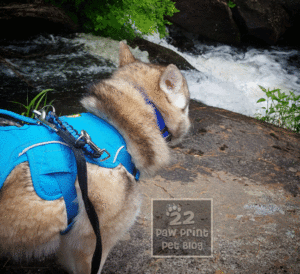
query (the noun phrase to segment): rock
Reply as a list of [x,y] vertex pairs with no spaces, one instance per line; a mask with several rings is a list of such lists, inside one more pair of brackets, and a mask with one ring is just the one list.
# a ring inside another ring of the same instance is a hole
[[138,46],[140,50],[144,51],[146,50],[149,54],[149,61],[152,63],[156,63],[168,65],[170,64],[174,64],[180,69],[182,70],[193,69],[197,70],[181,56],[175,52],[170,49],[164,47],[143,39],[137,37],[132,41],[128,41],[128,45],[134,48]]
[[235,19],[238,23],[239,26],[246,26],[246,31],[245,35],[249,35],[257,38],[269,44],[275,44],[279,39],[291,25],[290,18],[288,14],[282,6],[277,0],[252,1],[246,0],[237,0],[236,3],[236,10],[237,10]]
[[[297,169],[300,163],[300,134],[260,121],[256,119],[226,110],[205,105],[192,100],[190,106],[190,118],[194,120],[189,140],[180,145],[180,150],[195,149],[202,151],[201,162],[202,166],[210,168],[214,170],[225,171],[240,177],[246,177],[255,181],[259,181],[275,188],[280,184],[291,195],[295,197],[300,195],[299,179]],[[200,134],[200,128],[202,133],[205,128],[205,133]]]
[[43,33],[59,34],[60,33],[71,33],[76,31],[78,27],[62,9],[49,4],[40,3],[34,4],[12,3],[0,7],[0,20],[1,38],[15,38],[23,39]]
[[288,170],[291,172],[296,173],[297,171],[297,169],[292,167],[291,166]]
[[175,6],[180,12],[174,14],[172,17],[166,15],[166,19],[189,32],[197,34],[203,37],[222,42],[229,43],[236,43],[240,42],[239,30],[232,17],[230,9],[225,1],[213,0],[177,0]]
[[298,46],[299,44],[298,39],[296,39],[297,36],[299,32],[300,24],[300,15],[299,17],[300,9],[300,0],[280,0],[277,2],[279,2],[289,15],[291,20],[292,25],[281,38],[279,41],[279,44],[288,45],[294,45]]
[[180,12],[174,14],[172,17],[166,15],[166,19],[185,30],[192,33],[199,35],[199,38],[211,39],[215,41],[233,44],[238,44],[242,42],[262,43],[272,45],[277,43],[290,27],[294,26],[293,33],[295,36],[300,25],[299,13],[300,11],[300,0],[295,0],[291,1],[285,0],[238,0],[232,1],[237,5],[233,8],[229,8],[227,0],[177,0],[175,6]]
[[287,12],[293,21],[298,19],[299,22],[300,3],[300,0],[280,0],[278,1],[277,1]]
[[167,39],[167,42],[176,47],[180,50],[184,52],[188,51],[192,51],[193,53],[194,48],[194,44],[192,40],[192,38],[196,38],[194,36],[192,37],[188,37],[188,34],[191,34],[184,31],[180,28],[174,25],[167,25],[167,27],[169,35],[166,39]]

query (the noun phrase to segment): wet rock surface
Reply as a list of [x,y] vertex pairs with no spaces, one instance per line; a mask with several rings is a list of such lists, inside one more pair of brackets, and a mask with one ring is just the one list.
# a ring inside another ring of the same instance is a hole
[[[300,213],[300,135],[242,115],[221,109],[206,106],[191,100],[190,113],[192,124],[191,132],[181,144],[173,149],[173,164],[152,179],[140,181],[140,187],[144,197],[141,213],[133,227],[113,249],[107,260],[102,273],[210,273],[216,274],[227,273],[300,273],[300,231],[299,227]],[[151,258],[151,199],[172,198],[213,198],[213,258]],[[8,259],[0,261],[1,273],[61,273],[66,273],[51,259],[41,263],[19,265]]]

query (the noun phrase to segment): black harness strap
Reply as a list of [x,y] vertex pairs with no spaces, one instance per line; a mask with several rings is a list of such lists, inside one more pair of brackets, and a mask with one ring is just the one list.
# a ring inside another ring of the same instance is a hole
[[77,170],[79,185],[82,193],[82,197],[88,217],[93,228],[94,232],[96,236],[96,247],[93,255],[92,262],[91,274],[97,274],[100,266],[102,254],[102,247],[99,223],[98,217],[95,210],[93,205],[89,199],[88,196],[87,173],[86,161],[81,147],[78,146],[75,139],[69,132],[58,129],[57,133],[66,143],[70,145],[76,159]]

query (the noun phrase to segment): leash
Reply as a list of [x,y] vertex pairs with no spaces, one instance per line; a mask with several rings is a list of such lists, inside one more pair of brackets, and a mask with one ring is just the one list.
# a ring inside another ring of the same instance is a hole
[[96,238],[96,247],[93,256],[92,261],[91,274],[97,274],[100,266],[102,254],[102,246],[99,222],[98,217],[95,210],[93,205],[88,196],[87,173],[86,161],[84,155],[84,151],[89,155],[94,158],[99,158],[105,152],[109,155],[101,160],[103,161],[110,157],[110,154],[104,149],[99,149],[91,140],[88,134],[84,131],[82,131],[80,136],[78,133],[73,127],[65,122],[60,121],[53,108],[53,112],[50,111],[46,117],[44,109],[42,112],[37,111],[33,111],[40,122],[53,130],[69,145],[73,152],[76,160],[78,179],[80,188],[82,193],[82,197],[89,220],[93,228]]
[[89,199],[88,196],[87,173],[86,161],[84,155],[82,148],[76,142],[77,140],[68,132],[58,128],[57,134],[68,144],[69,144],[74,154],[76,161],[78,177],[79,185],[82,193],[82,197],[88,217],[93,228],[94,232],[96,236],[96,246],[92,260],[92,267],[91,274],[97,274],[98,270],[100,266],[102,253],[102,247],[100,231],[99,222],[96,212],[92,203]]
[[75,144],[83,150],[88,155],[93,158],[100,158],[104,152],[108,155],[104,158],[98,161],[103,161],[107,160],[110,156],[109,152],[105,149],[101,149],[96,145],[92,141],[89,135],[85,130],[81,130],[81,134],[79,135],[78,131],[66,122],[60,120],[58,116],[55,114],[55,110],[52,105],[53,111],[51,111],[46,116],[46,112],[42,109],[41,111],[33,110],[34,115],[35,113],[35,118],[45,125],[49,126],[53,130],[57,133],[58,129],[62,130],[66,132],[69,132],[72,137],[75,138],[76,142]]

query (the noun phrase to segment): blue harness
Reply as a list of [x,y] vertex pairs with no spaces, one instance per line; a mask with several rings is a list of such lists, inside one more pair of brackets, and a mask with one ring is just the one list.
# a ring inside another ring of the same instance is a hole
[[[76,190],[74,185],[77,174],[76,160],[68,145],[53,131],[33,119],[22,116],[6,110],[0,110],[0,114],[4,114],[23,121],[27,123],[20,127],[14,126],[10,126],[0,127],[0,190],[10,172],[19,164],[28,160],[34,188],[39,197],[46,200],[55,200],[63,197],[66,205],[68,220],[68,227],[62,234],[68,233],[73,224],[73,220],[76,216],[78,212],[78,207]],[[113,168],[121,164],[138,180],[139,174],[131,160],[131,156],[127,151],[125,141],[119,132],[112,126],[105,121],[90,113],[80,113],[82,114],[71,116],[64,116],[59,118],[61,121],[66,122],[79,132],[83,129],[88,132],[93,142],[100,148],[104,147],[110,155],[109,159],[104,153],[98,160],[85,154],[86,161],[106,168]]]
[[[20,127],[14,126],[8,126],[0,127],[0,191],[7,177],[14,168],[21,163],[28,161],[34,189],[39,197],[46,200],[55,200],[63,197],[66,205],[68,224],[67,228],[61,232],[62,235],[66,234],[72,227],[74,223],[74,219],[78,213],[78,204],[75,186],[75,182],[77,174],[76,160],[68,145],[52,130],[48,127],[31,118],[25,117],[9,111],[0,109],[0,113],[22,121],[26,123]],[[83,113],[73,116],[63,116],[58,118],[63,122],[70,125],[79,132],[84,129],[89,135],[95,145],[99,148],[104,148],[110,156],[104,155],[96,159],[85,154],[85,158],[87,162],[106,168],[114,168],[121,164],[138,180],[140,174],[133,163],[130,155],[127,150],[125,141],[120,133],[112,126],[102,119],[90,113]],[[163,137],[168,141],[171,139],[171,134],[169,133],[162,116],[155,106],[149,99],[147,95],[143,94],[144,100],[154,108],[158,125]]]

